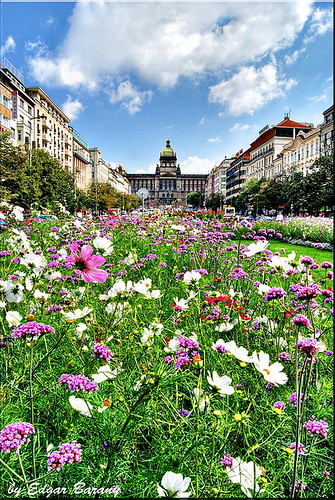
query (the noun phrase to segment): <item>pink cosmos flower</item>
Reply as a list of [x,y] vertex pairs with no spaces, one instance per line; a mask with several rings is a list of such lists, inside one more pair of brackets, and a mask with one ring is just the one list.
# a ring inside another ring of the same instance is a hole
[[105,258],[99,255],[93,255],[93,248],[89,245],[83,245],[80,250],[80,255],[79,252],[79,244],[75,242],[69,245],[71,252],[70,256],[66,257],[65,261],[74,264],[76,268],[75,273],[81,276],[86,283],[95,282],[104,283],[108,277],[108,273],[105,271],[97,268],[105,263]]

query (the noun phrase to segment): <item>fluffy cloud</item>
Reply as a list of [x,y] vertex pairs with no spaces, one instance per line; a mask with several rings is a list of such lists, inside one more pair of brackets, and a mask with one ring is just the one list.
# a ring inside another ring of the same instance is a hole
[[[213,167],[216,161],[206,158],[200,158],[197,156],[189,156],[186,160],[180,163],[181,174],[207,174]],[[156,164],[152,164],[146,169],[137,169],[134,173],[154,173],[156,169]],[[217,164],[221,160],[216,160]]]
[[231,132],[241,131],[246,130],[250,128],[250,125],[246,124],[236,123],[228,130]]
[[213,167],[216,161],[206,158],[200,158],[197,156],[188,156],[187,160],[180,163],[181,174],[207,174]]
[[145,101],[150,101],[152,96],[152,91],[140,91],[135,87],[127,80],[118,85],[117,89],[110,92],[109,97],[111,103],[116,103],[121,102],[121,106],[125,108],[131,114],[138,112],[142,107]]
[[309,42],[315,39],[316,36],[323,35],[328,31],[333,29],[333,9],[325,9],[315,8],[312,14],[311,21],[311,25],[309,31],[309,33],[305,39],[305,42]]
[[284,59],[286,64],[287,65],[289,66],[295,64],[301,54],[305,52],[306,49],[301,49],[303,50],[298,50],[294,51],[291,55],[286,55]]
[[258,69],[253,66],[248,67],[244,66],[230,79],[222,82],[210,88],[209,101],[213,103],[217,103],[226,107],[230,115],[239,115],[245,113],[253,114],[254,111],[260,108],[273,99],[284,95],[285,91],[297,83],[293,80],[279,79],[275,64],[272,63]]
[[81,111],[83,111],[84,107],[80,101],[76,99],[77,100],[73,100],[70,96],[67,96],[67,100],[62,104],[62,109],[66,115],[70,118],[71,121],[77,119]]
[[14,40],[12,36],[8,36],[8,37],[4,43],[0,48],[0,55],[1,57],[5,55],[6,53],[14,51],[16,46],[16,42]]
[[210,143],[214,143],[219,142],[222,140],[218,137],[214,137],[216,138],[209,138],[208,141]]
[[299,0],[295,2],[272,3],[244,3],[242,9],[240,4],[232,2],[202,3],[167,3],[145,2],[141,3],[87,2],[77,2],[70,19],[70,27],[65,41],[58,49],[58,55],[53,58],[31,58],[31,68],[33,76],[43,83],[74,86],[97,84],[105,74],[119,77],[127,73],[134,73],[142,82],[167,87],[175,85],[181,77],[196,78],[209,71],[220,71],[224,68],[253,61],[258,57],[291,45],[311,12],[311,0]]

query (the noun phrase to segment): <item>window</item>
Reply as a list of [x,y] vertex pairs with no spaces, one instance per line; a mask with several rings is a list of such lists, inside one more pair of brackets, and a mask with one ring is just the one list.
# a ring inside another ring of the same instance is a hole
[[15,129],[13,128],[11,128],[11,138],[14,139],[15,139]]
[[311,143],[310,154],[313,155],[314,153],[314,145],[315,144]]
[[24,123],[24,118],[21,114],[19,117],[19,121],[22,123]]
[[24,102],[20,97],[19,99],[19,106],[22,108],[24,108]]
[[32,107],[28,105],[28,113],[31,117],[32,113]]

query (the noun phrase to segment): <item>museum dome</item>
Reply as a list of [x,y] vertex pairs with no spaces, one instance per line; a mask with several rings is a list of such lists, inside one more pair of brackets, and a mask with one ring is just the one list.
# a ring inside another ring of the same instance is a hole
[[175,157],[176,155],[175,151],[171,148],[170,144],[170,140],[168,138],[166,141],[166,146],[162,151],[160,156],[163,157]]

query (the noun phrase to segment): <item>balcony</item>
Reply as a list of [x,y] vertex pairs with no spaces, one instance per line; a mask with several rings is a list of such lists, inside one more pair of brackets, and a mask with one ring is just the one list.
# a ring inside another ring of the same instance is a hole
[[42,140],[50,143],[52,142],[51,139],[50,135],[45,133],[42,133]]

